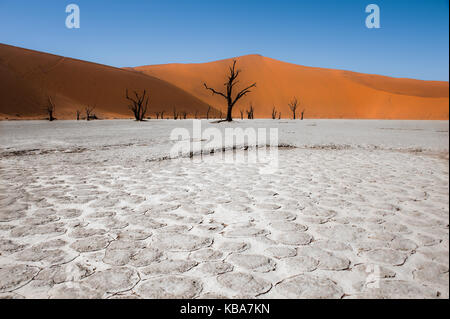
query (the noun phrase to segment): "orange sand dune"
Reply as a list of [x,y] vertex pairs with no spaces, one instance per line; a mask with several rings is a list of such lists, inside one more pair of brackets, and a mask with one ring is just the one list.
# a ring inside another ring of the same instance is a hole
[[[338,70],[308,67],[286,63],[258,55],[250,55],[237,58],[238,68],[242,70],[240,81],[241,87],[256,81],[258,87],[235,106],[234,116],[238,116],[240,108],[245,110],[251,101],[255,106],[255,117],[271,117],[273,105],[282,113],[282,117],[292,117],[287,103],[295,95],[300,101],[299,112],[304,109],[306,118],[346,118],[377,119],[449,119],[449,82],[444,82],[394,78],[376,75],[370,75]],[[214,62],[199,64],[172,64],[136,67],[134,70],[162,79],[175,85],[217,108],[225,110],[226,106],[225,100],[218,96],[214,96],[202,86],[203,81],[217,89],[222,89],[228,67],[233,60],[229,59]]]
[[165,117],[172,116],[174,106],[179,111],[185,111],[192,116],[197,111],[199,115],[205,114],[208,107],[204,102],[179,88],[160,79],[135,72],[92,63],[0,44],[0,118],[18,119],[46,118],[45,103],[48,95],[52,96],[56,106],[56,112],[55,116],[59,119],[76,119],[76,110],[84,110],[87,105],[96,107],[94,113],[101,118],[132,118],[132,113],[128,108],[128,102],[125,98],[125,89],[136,90],[146,89],[150,93],[149,114],[153,118],[155,113],[165,109]]

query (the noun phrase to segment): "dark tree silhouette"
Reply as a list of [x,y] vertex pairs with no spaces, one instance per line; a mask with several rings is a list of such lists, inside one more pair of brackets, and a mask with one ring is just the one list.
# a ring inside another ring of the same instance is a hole
[[293,118],[295,121],[296,117],[296,112],[298,105],[298,101],[296,97],[294,97],[289,104],[288,104],[290,108],[293,113]]
[[301,113],[301,120],[305,119],[304,118],[304,114],[305,110],[304,109]]
[[173,111],[173,116],[174,120],[177,120],[179,115],[176,111],[176,109],[174,106]]
[[132,110],[136,121],[144,121],[146,112],[147,112],[149,98],[147,95],[146,90],[144,90],[142,95],[135,91],[134,92],[135,97],[130,97],[128,94],[128,89],[126,89],[126,99],[127,99],[132,102],[129,106],[130,110]]
[[80,119],[80,115],[81,113],[78,109],[76,112],[76,118],[78,122]]
[[276,112],[276,108],[277,107],[273,106],[272,115],[272,119],[276,119],[277,111]]
[[211,106],[208,106],[208,109],[206,115],[206,119],[208,120],[209,119],[209,115],[211,108]]
[[246,111],[248,119],[254,119],[254,108],[252,103],[250,103],[249,108],[250,109]]
[[281,119],[281,112],[279,112],[278,120],[279,119]]
[[164,119],[164,111],[162,111],[160,115],[161,119]]
[[91,119],[93,119],[97,117],[94,115],[92,115],[92,113],[95,108],[96,107],[91,107],[87,106],[85,109],[86,115],[86,120],[89,121]]
[[212,88],[208,87],[206,83],[204,83],[204,87],[208,90],[210,90],[214,96],[214,94],[222,96],[227,102],[227,114],[226,121],[232,121],[232,110],[237,101],[243,97],[247,94],[251,92],[250,88],[256,87],[256,83],[254,83],[240,91],[233,97],[233,92],[234,86],[238,83],[237,79],[241,71],[236,69],[236,60],[233,60],[233,65],[229,67],[229,73],[227,82],[224,84],[226,87],[226,93],[223,93]]
[[54,116],[55,111],[56,107],[51,96],[48,96],[47,98],[47,102],[46,111],[48,115],[48,119],[49,121],[53,121],[57,119]]
[[240,110],[240,117],[242,121],[243,119],[244,111],[242,110]]

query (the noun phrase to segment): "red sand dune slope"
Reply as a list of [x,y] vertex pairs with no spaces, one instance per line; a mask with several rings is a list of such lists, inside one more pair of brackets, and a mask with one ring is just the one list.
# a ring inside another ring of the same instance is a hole
[[[394,78],[376,75],[370,75],[338,70],[308,67],[286,63],[258,55],[249,55],[237,58],[237,67],[242,70],[240,77],[240,86],[257,81],[257,88],[237,104],[234,111],[236,117],[239,113],[239,109],[246,109],[251,101],[255,105],[255,117],[271,117],[273,105],[287,118],[292,116],[287,104],[294,95],[300,100],[299,111],[305,109],[305,118],[412,119],[449,119],[449,82],[444,82]],[[202,85],[204,81],[215,89],[223,88],[227,68],[233,61],[230,59],[200,64],[172,64],[136,67],[135,70],[162,79],[179,87],[217,108],[225,109],[225,101],[220,96],[212,96],[210,92],[205,90]]]
[[172,116],[174,106],[179,111],[185,111],[189,114],[205,114],[208,107],[204,102],[171,84],[159,79],[132,71],[72,59],[0,44],[0,118],[38,119],[46,117],[45,104],[48,95],[52,96],[56,106],[56,118],[61,119],[76,119],[76,110],[84,110],[87,105],[95,107],[94,113],[100,118],[129,118],[133,116],[128,107],[128,102],[125,98],[125,89],[136,90],[147,89],[150,94],[150,116],[154,117],[155,112],[165,110],[167,116]]

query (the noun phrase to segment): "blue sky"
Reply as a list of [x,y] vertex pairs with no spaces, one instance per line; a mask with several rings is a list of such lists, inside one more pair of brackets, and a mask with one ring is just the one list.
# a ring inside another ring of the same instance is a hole
[[[366,0],[318,0],[314,1],[262,0],[221,1],[211,0],[146,0],[111,1],[95,0],[46,0],[40,1],[0,0],[0,42],[41,51],[119,67],[151,64],[203,62],[255,53],[288,62],[310,66],[344,69],[360,72],[432,80],[449,80],[449,0]],[[81,28],[69,30],[65,26],[65,6],[71,3],[79,4],[81,12]],[[367,29],[365,25],[365,7],[372,2],[381,8],[381,29]]]

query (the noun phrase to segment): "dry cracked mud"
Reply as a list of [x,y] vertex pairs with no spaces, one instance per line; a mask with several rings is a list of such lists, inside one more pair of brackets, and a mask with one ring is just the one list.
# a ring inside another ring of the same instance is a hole
[[182,160],[146,161],[133,153],[105,151],[87,151],[75,154],[51,153],[0,158],[0,298],[203,298],[207,297],[230,298],[241,296],[263,298],[449,298],[449,237],[448,162],[433,156],[375,149],[350,149],[292,149],[279,151],[279,166],[275,174],[260,174],[260,164],[225,164],[213,159],[201,162]]

